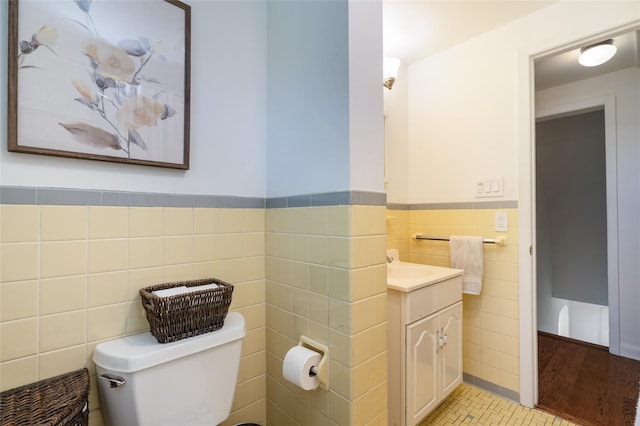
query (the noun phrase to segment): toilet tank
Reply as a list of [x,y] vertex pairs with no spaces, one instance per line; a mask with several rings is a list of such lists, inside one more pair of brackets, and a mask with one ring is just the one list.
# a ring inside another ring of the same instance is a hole
[[242,339],[245,335],[245,324],[243,316],[235,311],[227,315],[223,326],[220,330],[161,345],[149,332],[129,336],[97,345],[93,357],[97,370],[97,379],[102,415],[107,426],[164,425],[216,425],[228,418],[233,400],[241,355]]

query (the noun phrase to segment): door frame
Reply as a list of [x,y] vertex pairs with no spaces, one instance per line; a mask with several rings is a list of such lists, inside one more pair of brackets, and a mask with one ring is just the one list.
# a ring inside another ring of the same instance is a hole
[[[625,25],[607,30],[595,35],[548,49],[519,49],[517,61],[518,101],[522,108],[518,114],[518,137],[519,143],[518,166],[519,171],[518,180],[519,195],[518,200],[518,220],[519,232],[518,259],[519,269],[518,274],[519,294],[520,404],[533,408],[538,403],[537,320],[537,301],[535,241],[536,224],[535,219],[535,170],[534,166],[535,156],[535,86],[534,82],[535,72],[534,61],[588,44],[602,38],[638,29],[640,21],[636,20]],[[619,352],[620,339],[619,328],[613,330],[610,317],[610,342],[616,339],[618,347],[614,349]],[[610,308],[613,299],[618,309],[619,300],[617,296],[609,293]],[[615,324],[619,327],[619,316]],[[608,217],[608,238],[610,233]],[[607,193],[611,192],[607,183]],[[617,228],[615,234],[617,240]]]

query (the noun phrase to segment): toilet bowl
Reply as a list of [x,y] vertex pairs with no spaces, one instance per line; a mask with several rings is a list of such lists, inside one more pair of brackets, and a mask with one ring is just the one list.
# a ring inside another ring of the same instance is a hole
[[223,327],[219,330],[170,343],[160,344],[149,332],[129,336],[97,345],[93,357],[97,370],[98,391],[103,418],[107,426],[202,425],[216,425],[228,418],[233,401],[241,355],[242,339],[245,335],[245,321],[241,314],[232,311],[227,316]]

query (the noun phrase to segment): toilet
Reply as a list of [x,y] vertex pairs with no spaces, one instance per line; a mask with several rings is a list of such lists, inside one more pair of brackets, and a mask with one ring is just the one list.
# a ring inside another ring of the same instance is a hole
[[96,345],[93,357],[97,370],[98,391],[103,418],[107,426],[150,426],[159,425],[174,426],[178,425],[203,426],[216,425],[228,418],[233,400],[241,356],[242,340],[245,335],[245,321],[240,313],[230,312],[226,317],[223,327],[216,331],[161,345],[149,332],[129,336]]

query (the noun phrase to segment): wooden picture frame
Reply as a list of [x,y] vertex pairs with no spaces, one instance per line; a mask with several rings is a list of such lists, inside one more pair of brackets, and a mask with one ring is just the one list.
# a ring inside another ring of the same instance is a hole
[[8,151],[182,169],[189,169],[190,77],[190,6],[176,0],[139,0],[119,1],[65,0],[33,1],[9,0],[8,141]]

